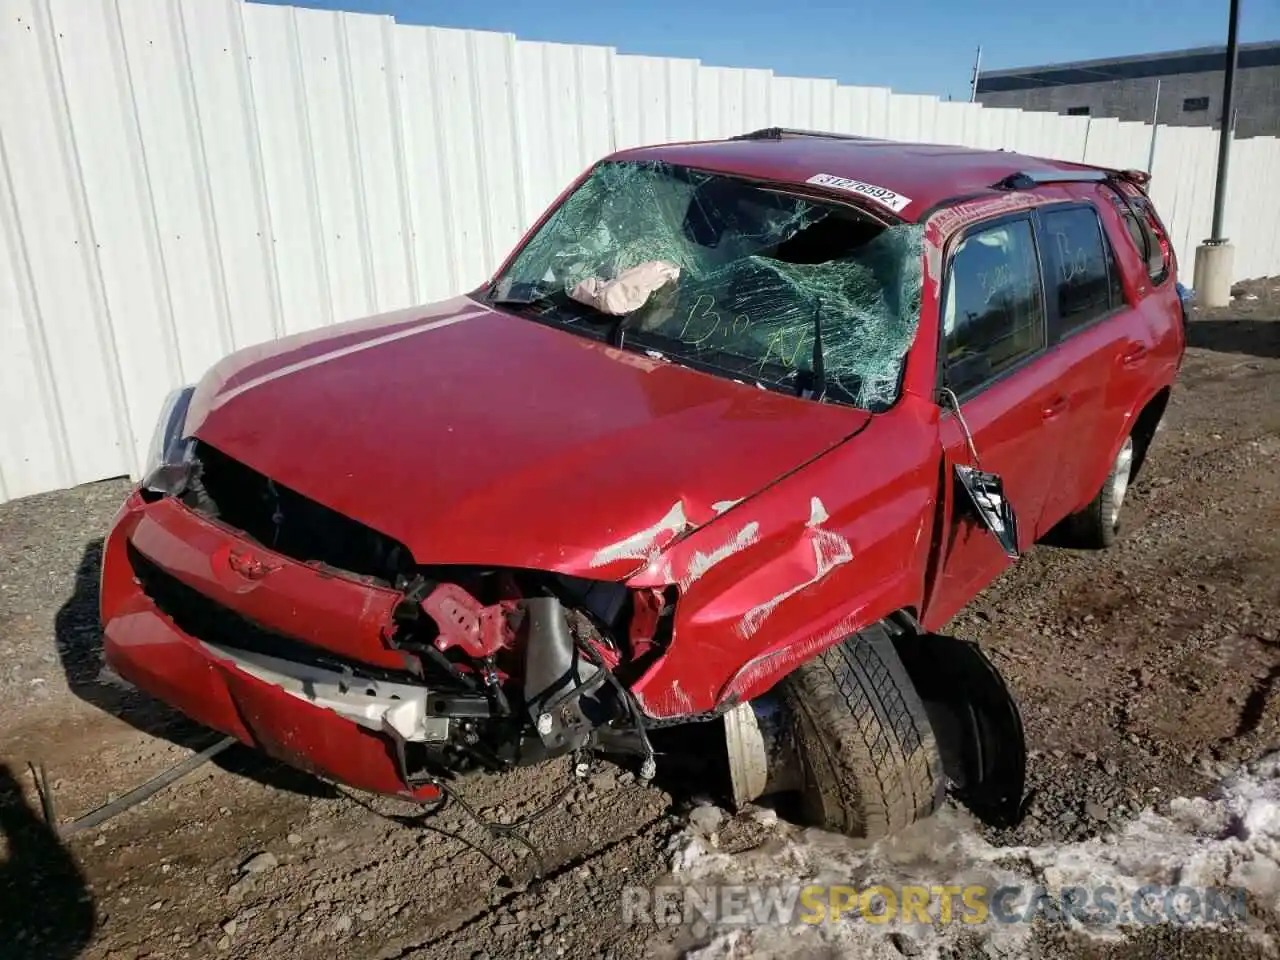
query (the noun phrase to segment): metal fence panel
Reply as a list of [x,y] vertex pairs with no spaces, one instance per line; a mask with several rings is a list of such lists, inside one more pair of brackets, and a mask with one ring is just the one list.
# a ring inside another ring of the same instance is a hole
[[[1021,112],[749,69],[705,66],[694,60],[619,54],[609,47],[524,42],[506,34],[403,25],[387,17],[214,0],[9,0],[0,23],[0,339],[0,500],[140,470],[160,399],[235,348],[366,314],[439,299],[479,284],[565,185],[600,155],[637,144],[715,137],[776,125],[999,149],[1145,169],[1153,130],[1145,124]],[[1188,275],[1194,248],[1209,233],[1217,134],[1209,129],[1159,128],[1151,188]],[[1280,274],[1280,142],[1261,137],[1236,144],[1226,225],[1237,245],[1236,277]]]

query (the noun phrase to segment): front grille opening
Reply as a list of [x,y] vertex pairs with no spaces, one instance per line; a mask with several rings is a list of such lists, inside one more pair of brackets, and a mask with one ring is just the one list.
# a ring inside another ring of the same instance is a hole
[[409,671],[387,670],[334,654],[301,641],[266,629],[183,583],[147,558],[130,543],[127,547],[128,560],[143,591],[178,628],[188,635],[212,644],[229,647],[338,671],[348,670],[360,677],[406,683],[421,682]]
[[398,542],[269,478],[205,443],[196,442],[195,457],[200,469],[182,500],[189,507],[239,530],[260,544],[301,562],[321,564],[392,586],[414,570],[410,552]]

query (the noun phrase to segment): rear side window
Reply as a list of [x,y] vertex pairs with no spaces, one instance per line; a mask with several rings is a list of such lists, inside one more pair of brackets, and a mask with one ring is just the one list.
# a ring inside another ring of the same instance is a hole
[[1107,243],[1096,211],[1090,206],[1077,206],[1063,209],[1044,211],[1041,216],[1044,240],[1047,250],[1046,286],[1049,297],[1056,301],[1052,338],[1056,341],[1107,313],[1123,302]]
[[952,257],[943,312],[944,384],[959,394],[972,390],[1045,347],[1044,307],[1037,250],[1030,219],[1016,219],[973,230],[966,235]]
[[1148,199],[1144,197],[1130,197],[1128,205],[1117,200],[1116,208],[1125,224],[1128,233],[1140,258],[1145,256],[1148,275],[1152,282],[1158,285],[1167,278],[1172,255],[1169,243]]

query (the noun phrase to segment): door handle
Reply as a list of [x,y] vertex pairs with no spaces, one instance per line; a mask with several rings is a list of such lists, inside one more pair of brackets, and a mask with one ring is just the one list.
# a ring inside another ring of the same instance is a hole
[[1139,343],[1130,346],[1129,350],[1121,356],[1121,363],[1125,366],[1133,366],[1142,360],[1147,354],[1147,348],[1145,344]]
[[1042,415],[1045,420],[1052,419],[1067,410],[1069,403],[1068,398],[1064,396],[1058,396],[1044,406],[1042,410]]

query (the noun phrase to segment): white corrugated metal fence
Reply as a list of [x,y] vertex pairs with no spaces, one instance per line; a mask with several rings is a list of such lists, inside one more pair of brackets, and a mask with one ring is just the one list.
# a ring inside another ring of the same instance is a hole
[[[478,283],[564,185],[600,155],[639,143],[724,136],[772,124],[994,148],[1145,169],[1152,129],[1144,124],[1020,112],[743,69],[704,66],[697,61],[616,54],[611,48],[523,42],[504,34],[399,25],[389,18],[217,0],[5,0],[0,30],[0,500],[139,470],[160,401],[171,387],[192,380],[230,350],[317,325],[444,297]],[[1280,273],[1280,152],[1273,137],[1235,143],[1227,218],[1240,278]],[[1162,128],[1158,132],[1153,189],[1188,275],[1195,245],[1209,232],[1217,134],[1204,129]]]

